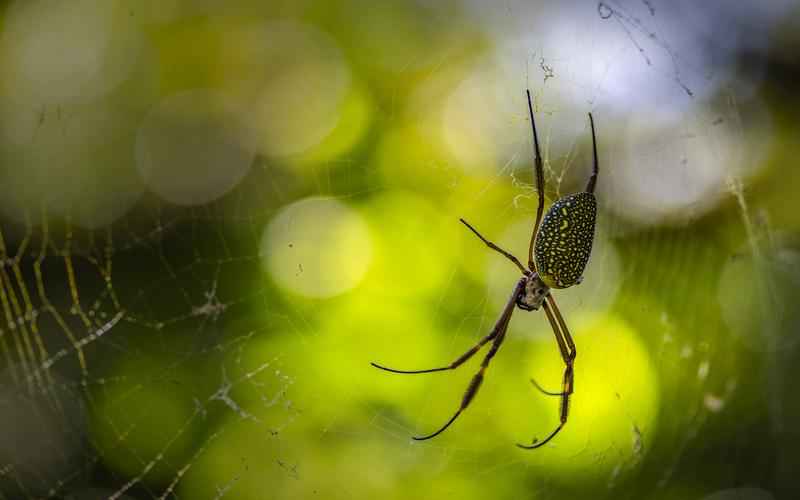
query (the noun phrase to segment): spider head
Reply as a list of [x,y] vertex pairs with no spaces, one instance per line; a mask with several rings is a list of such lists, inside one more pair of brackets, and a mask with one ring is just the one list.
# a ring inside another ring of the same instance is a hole
[[534,273],[527,277],[524,289],[516,299],[516,303],[519,308],[528,311],[538,310],[544,300],[550,291],[549,287],[539,278],[538,274]]

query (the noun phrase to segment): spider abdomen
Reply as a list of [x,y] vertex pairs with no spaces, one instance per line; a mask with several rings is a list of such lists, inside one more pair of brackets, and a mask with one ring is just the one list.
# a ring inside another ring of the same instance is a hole
[[537,271],[543,282],[551,288],[566,288],[580,282],[591,252],[596,218],[596,200],[594,194],[587,192],[580,192],[560,199],[554,203],[543,218],[535,243],[534,254]]

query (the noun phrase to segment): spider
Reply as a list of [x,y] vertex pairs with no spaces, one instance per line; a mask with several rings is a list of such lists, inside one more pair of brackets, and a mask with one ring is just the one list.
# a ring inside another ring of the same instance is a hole
[[420,370],[398,370],[372,362],[372,366],[392,373],[415,374],[453,370],[462,365],[488,343],[492,343],[478,370],[467,387],[458,410],[441,428],[431,434],[412,438],[416,440],[431,439],[446,430],[472,402],[482,383],[486,369],[503,343],[512,314],[516,307],[526,311],[534,311],[542,307],[552,328],[565,368],[560,392],[547,391],[531,378],[533,386],[544,394],[560,397],[560,424],[543,440],[533,439],[530,445],[517,444],[521,449],[537,449],[553,439],[567,422],[569,411],[569,400],[574,391],[574,361],[576,357],[576,346],[550,290],[566,288],[580,283],[592,248],[596,216],[596,200],[594,194],[598,173],[598,160],[593,116],[589,113],[593,152],[593,169],[584,191],[566,196],[556,201],[542,218],[544,207],[544,175],[529,89],[526,93],[534,146],[534,162],[538,200],[537,213],[528,251],[528,268],[524,267],[516,257],[485,238],[463,218],[459,220],[486,245],[504,256],[520,269],[522,276],[515,284],[511,296],[491,331],[475,345],[447,366]]

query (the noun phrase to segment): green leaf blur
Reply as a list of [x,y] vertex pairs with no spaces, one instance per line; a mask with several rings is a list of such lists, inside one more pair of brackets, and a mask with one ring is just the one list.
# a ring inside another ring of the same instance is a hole
[[[0,498],[368,499],[780,499],[798,496],[800,410],[790,381],[800,374],[800,196],[797,76],[798,7],[679,7],[663,2],[446,2],[341,0],[292,2],[175,0],[46,2],[17,0],[0,4],[0,365]],[[458,223],[461,217],[525,263],[537,205],[525,88],[531,88],[545,163],[545,205],[583,188],[592,162],[586,112],[596,117],[600,158],[597,234],[583,284],[553,291],[578,346],[570,417],[563,431],[543,448],[526,452],[513,445],[544,437],[558,425],[559,399],[536,392],[529,379],[557,391],[565,369],[545,315],[516,309],[507,337],[473,403],[446,432],[428,442],[410,440],[438,429],[457,409],[481,356],[452,372],[404,376],[376,370],[369,362],[410,370],[448,365],[492,329],[520,272]],[[770,35],[759,43],[744,41],[755,30]]]

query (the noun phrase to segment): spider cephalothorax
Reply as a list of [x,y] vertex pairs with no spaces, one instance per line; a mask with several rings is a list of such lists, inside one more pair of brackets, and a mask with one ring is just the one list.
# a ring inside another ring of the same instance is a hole
[[536,273],[532,273],[527,276],[524,288],[520,294],[516,297],[516,305],[521,309],[528,311],[538,310],[549,293],[549,288]]
[[568,287],[580,283],[592,248],[596,216],[596,202],[594,193],[598,172],[598,161],[593,117],[589,113],[593,150],[593,169],[584,191],[561,198],[554,203],[542,220],[544,209],[544,175],[530,94],[527,94],[534,146],[534,163],[538,201],[536,218],[529,246],[527,268],[513,255],[485,238],[465,220],[460,221],[490,248],[504,255],[522,272],[499,318],[490,332],[471,348],[447,366],[421,370],[399,370],[372,363],[376,368],[395,373],[428,373],[455,369],[467,361],[485,345],[491,342],[491,346],[467,388],[456,412],[441,428],[429,435],[413,438],[418,441],[433,438],[449,427],[474,399],[482,383],[485,371],[504,340],[512,314],[516,307],[529,311],[543,309],[553,331],[565,367],[560,392],[545,391],[531,378],[534,386],[545,394],[561,398],[559,414],[561,423],[543,440],[534,439],[530,445],[517,444],[524,449],[538,448],[552,439],[566,424],[569,411],[569,400],[574,390],[574,361],[577,353],[575,344],[550,290]]

